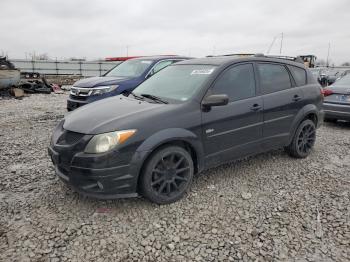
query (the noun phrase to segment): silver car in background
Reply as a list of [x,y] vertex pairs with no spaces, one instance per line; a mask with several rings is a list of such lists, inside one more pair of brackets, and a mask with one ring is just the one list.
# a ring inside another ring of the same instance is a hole
[[345,120],[350,121],[350,74],[347,74],[337,81],[334,84],[323,89],[324,99],[324,104],[325,120],[328,121]]

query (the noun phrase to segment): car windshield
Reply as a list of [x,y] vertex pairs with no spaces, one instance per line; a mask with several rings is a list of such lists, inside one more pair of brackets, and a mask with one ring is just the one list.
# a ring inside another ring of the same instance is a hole
[[165,100],[170,100],[179,102],[183,102],[189,100],[201,86],[204,82],[209,76],[215,70],[216,66],[210,65],[174,65],[166,68],[162,70],[140,85],[133,91],[134,94],[140,96],[145,95],[150,95],[155,96],[161,98]]
[[336,83],[338,85],[346,85],[350,86],[350,75],[348,74],[344,76],[334,83]]
[[150,66],[153,62],[152,60],[142,60],[139,59],[135,60],[128,60],[118,65],[104,76],[117,77],[137,77],[142,75]]

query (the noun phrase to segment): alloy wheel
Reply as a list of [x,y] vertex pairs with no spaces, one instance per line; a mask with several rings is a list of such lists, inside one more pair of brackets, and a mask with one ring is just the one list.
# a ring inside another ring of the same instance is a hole
[[190,164],[185,156],[178,152],[172,152],[162,156],[155,166],[152,171],[151,180],[151,187],[155,194],[161,196],[166,197],[170,197],[182,192],[186,189],[191,173]]
[[316,131],[314,126],[309,124],[307,125],[305,125],[300,131],[298,137],[297,143],[297,147],[300,152],[304,154],[308,154],[312,148],[315,142],[316,138]]

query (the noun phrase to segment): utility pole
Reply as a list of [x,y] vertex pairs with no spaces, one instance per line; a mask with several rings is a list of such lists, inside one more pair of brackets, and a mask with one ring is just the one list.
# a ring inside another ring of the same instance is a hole
[[129,49],[129,45],[126,45],[126,55],[128,58]]
[[330,41],[328,44],[328,50],[327,55],[326,66],[329,67],[329,60],[330,46]]
[[282,33],[275,36],[272,41],[266,53],[269,54],[274,44],[279,37],[281,37],[280,48],[280,55],[282,52],[283,40],[284,36],[283,31]]
[[284,35],[282,31],[281,35],[281,39],[280,48],[280,55],[282,53],[283,39]]
[[277,37],[276,35],[273,39],[273,40],[268,49],[266,53],[269,54],[271,50],[271,49],[275,42],[277,38]]

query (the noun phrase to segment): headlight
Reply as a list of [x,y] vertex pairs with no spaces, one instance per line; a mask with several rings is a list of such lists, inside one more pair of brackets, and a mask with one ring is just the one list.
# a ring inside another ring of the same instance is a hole
[[118,87],[118,85],[111,85],[109,86],[103,86],[92,88],[91,91],[90,95],[100,95],[106,93],[111,92],[117,89]]
[[118,131],[112,132],[96,135],[90,140],[84,151],[86,153],[103,153],[108,151],[112,149],[116,146],[120,144],[121,144],[127,140],[133,135],[135,134],[136,130],[124,130],[122,131]]

